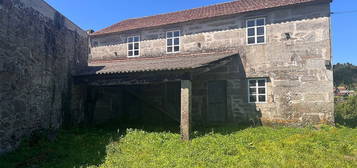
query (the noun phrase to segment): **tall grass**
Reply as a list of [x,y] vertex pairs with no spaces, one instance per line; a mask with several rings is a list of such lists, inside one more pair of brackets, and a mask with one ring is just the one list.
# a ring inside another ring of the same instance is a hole
[[318,129],[312,128],[272,128],[266,127],[246,128],[231,127],[218,127],[195,130],[193,134],[193,140],[186,142],[180,140],[180,134],[152,129],[145,131],[141,129],[128,129],[125,135],[119,136],[117,129],[78,129],[61,131],[56,140],[50,141],[43,139],[38,145],[30,146],[29,140],[25,141],[17,151],[0,157],[0,167],[9,168],[15,167],[58,168],[88,167],[93,168],[189,168],[211,168],[268,167],[352,167],[357,167],[357,129],[343,127],[339,128],[324,126]]
[[179,135],[172,133],[150,133],[138,130],[129,130],[126,136],[122,139],[107,146],[107,156],[104,163],[97,167],[104,168],[108,168],[117,167],[128,168],[132,167],[139,168],[147,167],[162,168],[180,167],[184,168],[193,167],[201,168],[244,167],[357,167],[357,130],[346,128],[336,128],[325,126],[321,130],[289,128],[275,128],[277,129],[263,127],[255,128],[251,128],[225,135],[213,132],[196,138],[189,142],[180,141]]

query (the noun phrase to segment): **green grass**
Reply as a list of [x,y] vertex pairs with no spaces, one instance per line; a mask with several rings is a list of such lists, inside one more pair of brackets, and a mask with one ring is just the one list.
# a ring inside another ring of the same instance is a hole
[[[0,167],[43,167],[54,168],[58,167],[65,168],[79,167],[104,168],[147,168],[169,168],[178,167],[186,168],[245,167],[340,167],[357,167],[357,129],[343,127],[337,128],[323,125],[319,130],[312,128],[271,128],[267,127],[247,128],[230,127],[208,128],[193,132],[194,140],[187,142],[181,141],[179,134],[155,130],[145,131],[132,129],[127,131],[126,135],[120,138],[115,129],[80,129],[68,131],[62,131],[55,142],[43,141],[40,145],[33,147],[28,147],[26,142],[16,151],[0,158]],[[24,166],[18,163],[29,162]]]
[[71,130],[61,130],[56,140],[52,142],[43,138],[40,139],[37,145],[32,145],[32,140],[28,139],[23,142],[18,150],[0,157],[0,168],[26,168],[30,167],[57,168],[61,168],[86,167],[90,165],[96,165],[101,163],[106,154],[106,146],[119,136],[115,131],[104,130],[100,129],[75,129]]

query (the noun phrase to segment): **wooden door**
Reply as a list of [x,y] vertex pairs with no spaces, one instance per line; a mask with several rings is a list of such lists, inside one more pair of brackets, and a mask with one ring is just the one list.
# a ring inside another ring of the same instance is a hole
[[210,122],[222,122],[226,121],[227,108],[226,106],[227,102],[226,89],[226,81],[209,81],[208,84],[208,98],[207,121]]

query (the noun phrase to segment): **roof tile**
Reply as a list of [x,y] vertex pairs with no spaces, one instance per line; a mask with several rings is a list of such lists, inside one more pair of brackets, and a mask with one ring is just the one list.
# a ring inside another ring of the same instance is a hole
[[234,0],[236,1],[218,4],[204,7],[187,10],[176,12],[145,17],[125,20],[113,25],[93,33],[92,35],[100,35],[131,30],[143,28],[153,27],[160,26],[177,23],[185,22],[195,20],[215,17],[235,14],[253,11],[265,9],[285,6],[298,4],[317,1],[323,1],[328,2],[332,0]]

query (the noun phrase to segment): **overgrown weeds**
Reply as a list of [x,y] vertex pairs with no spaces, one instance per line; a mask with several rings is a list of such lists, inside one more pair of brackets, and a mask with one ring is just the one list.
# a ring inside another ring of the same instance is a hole
[[20,149],[0,158],[0,167],[27,167],[54,168],[59,167],[63,168],[70,167],[113,168],[162,168],[215,167],[293,167],[357,167],[357,129],[343,127],[337,128],[329,126],[323,126],[318,129],[310,128],[286,128],[282,127],[276,128],[263,127],[251,128],[241,128],[233,126],[198,129],[194,133],[194,139],[187,142],[180,140],[180,135],[176,132],[151,130],[145,131],[141,129],[128,129],[125,135],[120,136],[117,129],[78,129],[67,131],[61,131],[56,140],[52,142],[48,141],[41,142],[39,146],[29,147],[25,141]]

